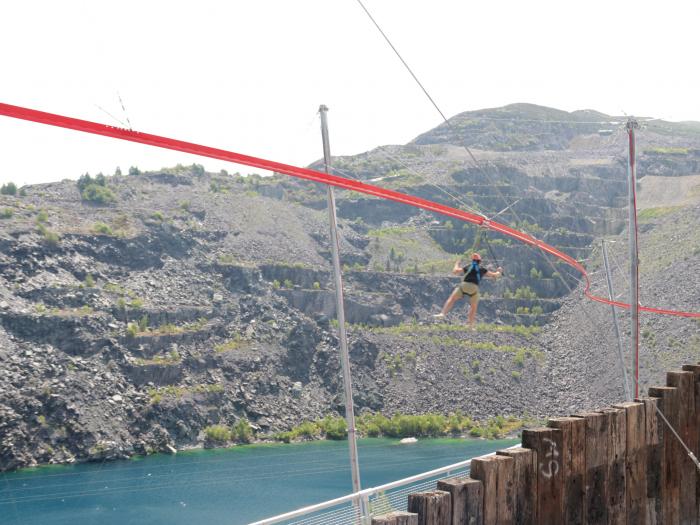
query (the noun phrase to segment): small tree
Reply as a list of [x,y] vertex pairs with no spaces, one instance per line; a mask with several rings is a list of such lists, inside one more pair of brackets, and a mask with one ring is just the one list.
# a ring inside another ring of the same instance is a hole
[[4,184],[0,188],[0,194],[7,195],[13,195],[13,196],[17,194],[17,187],[15,183],[11,182]]
[[131,176],[137,176],[141,174],[141,172],[138,167],[134,166],[131,166],[129,169],[128,174]]

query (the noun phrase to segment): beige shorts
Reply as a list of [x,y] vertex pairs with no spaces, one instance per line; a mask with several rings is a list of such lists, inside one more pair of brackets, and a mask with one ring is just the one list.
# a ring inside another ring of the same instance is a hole
[[458,297],[461,298],[465,296],[468,296],[472,304],[478,302],[479,298],[479,286],[473,283],[467,282],[462,282],[459,286],[455,288],[455,291],[458,292]]

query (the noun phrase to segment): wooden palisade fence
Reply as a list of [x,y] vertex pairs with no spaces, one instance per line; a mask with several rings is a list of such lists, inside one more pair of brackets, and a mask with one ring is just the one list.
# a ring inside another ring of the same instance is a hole
[[439,481],[436,490],[408,495],[408,512],[396,512],[372,518],[372,525],[487,525],[526,524],[557,525],[563,524],[682,525],[700,523],[700,476],[685,450],[657,414],[656,406],[694,453],[698,455],[700,423],[700,365],[684,365],[682,371],[667,372],[667,386],[649,388],[649,396],[596,411],[550,419],[546,428],[523,430],[521,448],[500,451],[493,455],[472,460],[470,476]]

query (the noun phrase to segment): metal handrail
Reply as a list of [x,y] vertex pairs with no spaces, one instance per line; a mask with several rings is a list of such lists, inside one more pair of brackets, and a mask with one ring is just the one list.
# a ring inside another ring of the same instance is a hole
[[[391,482],[375,487],[365,489],[338,498],[315,504],[262,520],[250,523],[249,525],[269,525],[278,523],[345,503],[349,503],[363,498],[401,486],[416,482],[458,469],[469,467],[473,458],[467,460],[442,467],[429,471]],[[477,457],[489,457],[495,455],[496,451],[482,456]],[[521,443],[515,445],[506,449],[508,450],[520,447]]]

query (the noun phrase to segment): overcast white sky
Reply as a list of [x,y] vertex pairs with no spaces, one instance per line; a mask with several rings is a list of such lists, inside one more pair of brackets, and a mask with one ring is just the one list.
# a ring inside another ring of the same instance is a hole
[[[0,8],[0,47],[3,51],[0,101],[116,125],[97,105],[124,121],[116,93],[120,93],[134,129],[303,166],[322,156],[317,110],[320,103],[328,104],[332,153],[355,154],[383,144],[405,143],[442,121],[354,0],[140,1],[38,1],[4,2]],[[585,1],[363,0],[448,117],[463,111],[527,101],[566,110],[589,109],[679,120],[700,120],[697,24],[700,19],[700,1]],[[112,173],[116,166],[151,169],[200,161],[208,170],[254,171],[225,163],[0,117],[2,152],[0,182],[12,180],[20,184],[75,178],[85,171]]]

